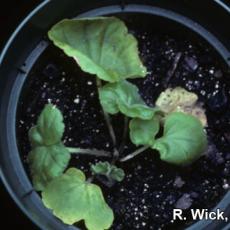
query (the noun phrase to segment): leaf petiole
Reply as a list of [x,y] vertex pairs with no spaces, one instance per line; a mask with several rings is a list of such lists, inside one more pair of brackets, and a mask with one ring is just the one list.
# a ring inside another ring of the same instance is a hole
[[[109,114],[102,108],[103,110],[104,116],[109,132],[114,146],[116,146],[116,138],[115,133],[113,127],[111,123]],[[102,87],[102,83],[100,79],[98,77],[97,80],[97,85],[98,89]]]
[[[109,133],[111,137],[114,148],[113,156],[115,161],[119,156],[119,153],[116,147],[116,136],[111,122],[109,114],[103,109],[103,106],[102,108],[103,112],[105,121],[106,121],[106,123]],[[98,90],[102,87],[102,82],[98,77],[96,81]]]
[[92,155],[100,157],[110,157],[111,155],[111,153],[103,150],[91,149],[73,148],[75,147],[67,147],[68,151],[73,154],[79,154]]
[[123,158],[120,159],[120,162],[124,162],[129,160],[133,158],[143,152],[149,148],[149,146],[144,146],[138,149],[132,153],[128,155]]

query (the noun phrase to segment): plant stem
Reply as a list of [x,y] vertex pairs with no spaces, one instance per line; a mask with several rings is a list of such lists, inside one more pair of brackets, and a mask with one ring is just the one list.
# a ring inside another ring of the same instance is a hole
[[[114,148],[113,155],[113,161],[117,161],[115,160],[119,157],[119,153],[116,147],[116,138],[115,134],[110,118],[109,114],[103,109],[103,106],[102,108],[103,112],[105,121],[106,121],[106,123],[109,133],[111,137]],[[98,92],[100,87],[101,88],[102,87],[102,83],[100,79],[98,78],[97,77],[97,82]]]
[[102,177],[102,176],[98,174],[99,175],[96,175],[97,180],[98,180],[102,183],[109,188],[111,188],[115,183],[115,181],[108,177],[106,177],[106,179]]
[[124,162],[129,160],[133,158],[143,152],[149,148],[149,146],[144,146],[138,149],[132,153],[123,158],[120,159],[121,162]]
[[113,158],[111,162],[111,164],[115,164],[119,157],[119,153],[117,149],[118,148],[114,148],[113,154]]
[[[112,139],[113,145],[116,146],[116,138],[115,133],[113,127],[111,123],[109,114],[106,112],[105,111],[103,108],[102,106],[102,108],[104,115],[105,121],[109,131],[109,133]],[[98,77],[97,80],[97,84],[98,90],[102,87],[102,83],[100,79]]]
[[129,118],[125,116],[124,119],[124,128],[123,133],[122,142],[119,148],[119,152],[120,154],[123,153],[127,137],[128,130]]
[[116,138],[115,133],[113,127],[111,123],[110,116],[107,114],[109,113],[107,113],[103,110],[105,120],[110,134],[114,147],[116,146]]
[[90,177],[85,181],[88,183],[92,183],[93,179],[94,181],[95,176],[94,175]]
[[100,157],[102,156],[106,157],[110,157],[111,155],[110,153],[103,150],[91,149],[85,149],[79,148],[67,147],[67,148],[70,153],[83,154],[92,155]]

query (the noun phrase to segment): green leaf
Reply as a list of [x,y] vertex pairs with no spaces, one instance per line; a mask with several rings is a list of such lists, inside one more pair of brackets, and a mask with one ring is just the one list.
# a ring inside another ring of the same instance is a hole
[[110,179],[120,182],[124,179],[125,175],[123,169],[119,168],[114,165],[112,165],[108,162],[100,162],[93,165],[91,165],[91,170],[94,174],[98,174],[103,175]]
[[147,106],[143,100],[138,92],[138,88],[136,86],[129,82],[125,80],[117,83],[109,83],[104,86],[101,88],[99,88],[99,97],[101,104],[103,108],[107,113],[114,114],[120,112],[124,114],[129,117],[135,118],[139,118],[145,120],[150,120],[154,115],[156,111],[156,110]]
[[133,144],[138,145],[136,146],[141,145],[152,146],[154,143],[156,134],[159,132],[160,126],[160,121],[158,117],[157,116],[150,120],[143,120],[136,118],[131,120],[129,125],[130,131],[130,138]]
[[29,132],[29,138],[32,145],[32,150],[29,154],[28,158],[31,174],[33,181],[34,186],[37,191],[42,191],[52,179],[61,175],[66,168],[69,162],[70,158],[70,154],[67,148],[62,144],[61,140],[64,132],[64,128],[63,117],[61,111],[51,104],[49,104],[44,107],[38,119],[36,126],[32,127]]
[[63,117],[60,111],[54,105],[50,104],[49,104],[45,106],[38,119],[37,124],[37,125],[30,129],[29,133],[29,137],[31,142],[33,146],[43,146],[43,145],[47,146],[59,143],[60,142],[64,132],[64,128]]
[[160,158],[164,161],[174,164],[179,165],[185,165],[191,163],[200,157],[205,150],[207,146],[207,137],[204,131],[201,123],[198,119],[193,116],[189,115],[179,112],[174,112],[167,116],[165,120],[163,137],[157,139],[152,147],[153,149],[157,149],[160,153]]
[[31,175],[33,180],[34,188],[38,191],[42,191],[52,179],[61,175],[66,168],[69,162],[70,158],[70,154],[63,144],[55,144],[57,145],[47,146],[39,146],[34,148],[29,154],[28,159],[30,167]]
[[111,82],[117,82],[123,79],[131,78],[144,77],[146,76],[146,69],[143,65],[138,55],[138,47],[137,42],[134,36],[128,33],[128,31],[125,25],[120,19],[113,17],[98,17],[96,18],[74,19],[66,19],[58,23],[49,31],[48,35],[51,40],[69,56],[74,58],[84,72],[97,75],[100,79]]
[[106,203],[103,196],[101,189],[97,185],[89,183],[85,181],[85,176],[83,172],[79,170],[74,168],[69,168],[66,173],[59,177],[53,180],[42,193],[42,199],[46,207],[52,210],[54,215],[61,219],[64,223],[70,225],[80,221],[80,220],[84,220],[87,229],[92,230],[102,230],[110,228],[113,222],[114,217],[111,209]]
[[109,175],[110,175],[110,178],[116,181],[120,182],[124,180],[125,176],[124,170],[115,166],[111,168],[111,171]]

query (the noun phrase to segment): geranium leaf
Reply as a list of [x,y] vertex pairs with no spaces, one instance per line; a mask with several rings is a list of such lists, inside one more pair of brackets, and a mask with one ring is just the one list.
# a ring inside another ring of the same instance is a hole
[[101,104],[106,112],[113,114],[120,112],[124,114],[129,117],[135,118],[139,118],[144,120],[148,120],[152,118],[153,117],[156,110],[152,108],[147,106],[143,100],[138,92],[138,88],[130,82],[124,80],[117,83],[109,83],[99,89],[99,97]]
[[114,165],[112,165],[108,162],[100,162],[93,165],[91,165],[91,171],[95,174],[103,175],[110,179],[120,182],[124,179],[125,175],[123,169],[119,168]]
[[155,140],[155,137],[158,132],[159,132],[160,126],[160,122],[158,117],[156,116],[155,116],[150,120],[143,120],[136,118],[131,120],[129,125],[130,131],[130,138],[133,144],[138,145],[136,146],[141,145],[152,146]]
[[70,154],[63,144],[55,144],[57,145],[45,146],[39,146],[34,148],[29,154],[28,159],[30,167],[31,174],[33,181],[34,188],[38,191],[42,191],[52,179],[61,175],[66,168],[69,162],[70,158]]
[[182,107],[181,108],[194,106],[198,99],[198,96],[194,93],[188,91],[180,87],[177,87],[173,89],[169,88],[162,92],[156,101],[156,106],[157,106],[165,113],[175,112]]
[[38,119],[36,126],[32,127],[29,132],[29,137],[31,142],[33,146],[41,146],[45,145],[47,146],[59,143],[61,141],[64,131],[65,126],[64,126],[62,113],[55,106],[51,104],[47,104],[41,113]]
[[138,49],[137,42],[134,36],[128,33],[128,31],[125,25],[120,19],[113,17],[94,17],[96,18],[74,19],[66,19],[56,24],[48,33],[50,39],[69,56],[75,59],[83,71],[96,75],[101,79],[110,82],[117,82],[123,79],[131,78],[144,77],[146,76],[146,69],[141,62],[138,53]]
[[190,92],[185,89],[180,87],[177,87],[173,89],[169,88],[165,90],[165,91],[161,93],[156,102],[156,106],[165,113],[168,114],[174,112],[181,112],[192,115],[198,118],[205,127],[207,124],[207,118],[204,110],[201,105],[198,104],[198,96],[194,93]]
[[152,147],[153,149],[157,149],[160,153],[160,158],[164,161],[174,164],[179,165],[184,165],[189,164],[200,157],[205,150],[207,143],[207,137],[204,131],[201,123],[198,119],[193,116],[189,115],[179,112],[175,112],[170,114],[165,118],[164,131],[163,137],[156,140]]
[[29,164],[34,186],[37,191],[42,191],[52,179],[61,175],[66,168],[69,162],[70,158],[70,154],[67,148],[63,145],[61,141],[64,131],[63,115],[62,115],[61,111],[51,104],[47,104],[42,111],[39,117],[36,125],[30,129],[29,134],[29,138],[32,145],[32,149],[28,156]]
[[61,219],[65,223],[70,225],[80,221],[80,220],[84,220],[86,226],[88,230],[102,230],[110,228],[113,222],[114,217],[111,209],[106,203],[100,188],[96,185],[85,181],[85,176],[83,172],[79,170],[74,168],[69,168],[66,173],[59,177],[54,179],[46,188],[42,193],[42,199],[46,207],[52,210],[54,215]]

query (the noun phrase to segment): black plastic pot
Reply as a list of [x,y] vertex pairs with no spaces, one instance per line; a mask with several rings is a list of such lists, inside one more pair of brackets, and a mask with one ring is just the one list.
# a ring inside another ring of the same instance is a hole
[[[22,211],[42,229],[77,229],[74,227],[65,225],[55,218],[43,205],[38,195],[33,189],[31,183],[26,174],[18,152],[16,136],[16,119],[17,105],[22,88],[27,75],[35,62],[49,44],[44,38],[49,28],[54,24],[60,20],[67,17],[81,17],[133,12],[139,13],[152,14],[159,23],[159,27],[167,25],[172,31],[187,30],[193,36],[197,36],[207,41],[216,51],[223,61],[223,66],[230,66],[230,35],[219,26],[222,22],[226,23],[230,18],[230,11],[227,7],[223,8],[213,1],[209,6],[209,12],[211,16],[213,12],[221,14],[221,18],[214,19],[214,17],[206,15],[202,8],[194,8],[194,4],[186,8],[184,2],[180,1],[179,6],[177,1],[169,1],[139,0],[122,1],[110,0],[86,0],[82,1],[70,0],[49,0],[44,2],[33,11],[20,25],[9,40],[0,57],[0,84],[1,88],[0,95],[0,125],[1,129],[0,142],[0,147],[1,177],[9,192]],[[192,225],[189,229],[228,229],[227,223],[214,221],[200,221]],[[230,193],[229,191],[216,207],[224,211],[226,216],[230,216]]]

